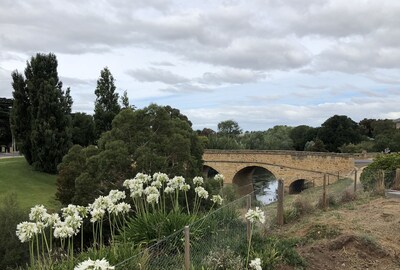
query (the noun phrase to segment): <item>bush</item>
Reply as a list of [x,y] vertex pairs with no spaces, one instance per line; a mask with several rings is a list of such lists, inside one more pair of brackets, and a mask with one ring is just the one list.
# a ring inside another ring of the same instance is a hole
[[235,270],[239,270],[244,269],[243,265],[244,265],[242,258],[228,247],[227,248],[215,251],[211,251],[203,260],[203,265],[207,268],[205,269],[213,270],[226,269]]
[[300,215],[302,215],[311,213],[314,211],[314,207],[313,206],[310,202],[303,198],[298,198],[293,202],[292,207],[297,210],[295,211]]
[[305,263],[303,259],[297,252],[295,248],[299,242],[299,240],[294,238],[286,239],[279,238],[274,236],[268,237],[263,236],[259,234],[255,234],[253,237],[253,258],[259,257],[262,262],[262,269],[268,270],[269,269],[274,269],[279,264],[285,264],[298,267],[305,266]]
[[350,191],[346,190],[342,195],[340,199],[340,202],[343,203],[347,203],[355,200],[356,198],[356,194]]
[[18,265],[22,265],[28,262],[29,258],[28,249],[27,244],[21,243],[15,234],[17,224],[23,221],[25,217],[25,213],[19,206],[17,200],[16,194],[7,194],[1,202],[0,207],[0,269],[14,268]]
[[340,230],[337,228],[332,227],[328,225],[322,224],[313,224],[308,230],[305,237],[308,240],[331,239],[334,238],[340,235]]
[[[331,194],[328,194],[326,198],[326,207],[334,207],[338,205],[339,204],[335,196]],[[323,207],[323,197],[321,196],[318,201],[316,207],[322,209]]]

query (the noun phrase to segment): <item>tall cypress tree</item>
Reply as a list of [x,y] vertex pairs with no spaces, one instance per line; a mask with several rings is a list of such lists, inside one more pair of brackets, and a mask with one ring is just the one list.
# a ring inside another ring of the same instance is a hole
[[120,112],[121,108],[118,102],[119,97],[118,93],[115,93],[116,88],[114,82],[114,78],[111,73],[106,66],[101,72],[100,77],[97,82],[97,86],[95,92],[96,97],[95,106],[94,118],[96,134],[98,139],[100,137],[101,133],[112,129],[111,123],[115,116]]
[[[27,101],[27,109],[21,110],[15,110],[13,114],[15,126],[21,125],[20,121],[24,118],[28,118],[30,123],[25,126],[29,131],[26,135],[30,139],[27,143],[28,152],[30,151],[31,157],[31,161],[29,161],[26,153],[24,153],[28,160],[36,169],[51,173],[57,172],[57,165],[59,164],[71,145],[71,121],[70,117],[72,102],[69,88],[64,92],[62,89],[62,83],[58,77],[57,67],[58,63],[55,54],[38,54],[29,61],[25,70],[25,86],[16,88],[18,82],[22,83],[23,77],[17,73],[13,74],[14,98],[17,99],[16,95],[21,94],[20,100]],[[15,130],[16,136],[20,136],[16,128]]]
[[13,78],[12,86],[14,90],[13,93],[14,100],[13,103],[13,107],[11,113],[11,127],[16,143],[18,149],[20,153],[24,155],[28,163],[32,165],[32,153],[30,135],[31,137],[31,116],[29,111],[30,107],[29,97],[27,92],[25,79],[22,74],[18,73],[18,71],[14,71],[12,74],[12,80]]

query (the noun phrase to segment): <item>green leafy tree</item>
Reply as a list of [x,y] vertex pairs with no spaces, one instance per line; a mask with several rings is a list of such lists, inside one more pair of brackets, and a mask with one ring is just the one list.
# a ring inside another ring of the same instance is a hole
[[118,93],[115,92],[116,88],[114,82],[114,78],[109,70],[106,66],[100,73],[100,77],[97,81],[97,86],[95,90],[96,99],[95,104],[94,117],[95,127],[97,138],[99,138],[101,134],[106,131],[111,130],[112,126],[111,125],[113,118],[118,114],[121,109],[118,101],[119,97]]
[[135,109],[135,106],[134,105],[130,105],[129,100],[129,98],[127,94],[127,93],[126,89],[123,93],[123,95],[121,97],[122,108],[125,109],[129,108],[134,109]]
[[225,135],[232,136],[239,135],[242,131],[242,130],[237,122],[233,120],[227,120],[219,123],[218,124],[218,133],[221,135]]
[[[15,136],[20,143],[20,149],[30,163],[38,170],[50,173],[56,173],[58,163],[59,164],[71,145],[71,121],[70,117],[72,101],[69,88],[64,92],[62,89],[62,83],[58,77],[57,67],[58,63],[55,54],[38,54],[29,61],[25,70],[25,79],[15,71],[13,74],[14,101],[15,108],[12,118]],[[27,126],[20,126],[23,122]]]
[[17,71],[13,71],[12,74],[13,83],[12,81],[13,93],[14,100],[13,103],[13,107],[11,113],[11,128],[12,128],[17,147],[20,153],[23,154],[28,163],[32,164],[33,160],[32,160],[31,137],[31,115],[29,111],[30,103],[25,80],[24,76]]
[[13,102],[13,100],[11,99],[4,98],[0,98],[0,145],[5,145],[8,147],[11,145],[12,141],[12,137],[10,123],[10,113]]
[[78,144],[82,146],[87,146],[94,143],[95,139],[95,135],[94,124],[93,116],[77,112],[79,113],[74,113],[70,116],[72,116],[72,140],[73,144]]
[[378,178],[379,170],[383,170],[385,174],[384,181],[386,187],[389,188],[392,186],[394,180],[396,168],[400,168],[400,154],[398,153],[391,154],[381,155],[375,158],[373,162],[366,167],[361,174],[360,179],[361,183],[362,183],[365,190],[373,190],[376,184]]
[[361,134],[357,123],[350,118],[344,115],[334,115],[325,121],[322,125],[318,132],[318,137],[323,141],[325,145],[327,150],[331,152],[339,152],[339,149],[342,145],[351,143],[356,144],[361,141]]
[[293,148],[293,142],[291,138],[290,137],[290,133],[292,129],[292,127],[277,125],[272,128],[268,129],[265,134],[266,139],[268,147],[267,149],[272,150],[292,150]]
[[[200,174],[202,170],[202,157],[203,151],[202,144],[197,135],[192,129],[190,121],[176,109],[153,104],[145,108],[134,111],[130,108],[122,110],[113,120],[111,130],[103,133],[98,142],[98,152],[83,161],[81,155],[87,148],[83,149],[77,156],[73,157],[74,164],[84,164],[82,168],[70,165],[71,161],[67,158],[59,167],[72,168],[67,170],[66,175],[76,179],[71,182],[68,177],[64,182],[74,184],[74,196],[70,200],[75,203],[83,204],[90,202],[98,195],[105,194],[111,189],[120,188],[124,180],[132,177],[139,172],[151,174],[161,171],[171,175],[179,175],[190,178]],[[79,171],[79,176],[73,175],[73,171]],[[76,152],[71,152],[72,157]],[[60,168],[60,174],[64,171]],[[64,188],[65,192],[69,192]]]
[[208,149],[212,149],[233,150],[242,149],[244,148],[242,144],[240,143],[238,138],[236,137],[229,136],[223,135],[222,136],[217,134],[218,135],[210,135],[207,142],[206,147]]
[[303,151],[307,142],[312,140],[316,137],[317,133],[317,129],[306,125],[302,125],[295,127],[290,131],[289,136],[292,140],[294,149],[298,151]]

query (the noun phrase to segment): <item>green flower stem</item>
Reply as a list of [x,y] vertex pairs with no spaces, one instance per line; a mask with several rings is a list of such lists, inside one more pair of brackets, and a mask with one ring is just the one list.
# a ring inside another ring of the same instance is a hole
[[188,202],[187,193],[186,191],[184,192],[185,194],[186,205],[187,209],[188,215],[190,215],[190,211]]
[[248,249],[246,261],[246,269],[248,269],[248,264],[250,252],[252,237],[253,227],[253,223],[251,223],[250,236],[248,245]]
[[83,252],[83,237],[84,239],[83,235],[84,231],[83,230],[83,223],[82,221],[81,228],[81,252]]
[[32,268],[34,264],[34,240],[31,240],[29,243],[29,248],[30,258],[30,262]]

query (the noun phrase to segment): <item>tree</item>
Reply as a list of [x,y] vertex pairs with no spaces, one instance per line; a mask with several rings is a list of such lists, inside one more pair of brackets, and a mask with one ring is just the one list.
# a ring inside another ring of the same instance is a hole
[[126,89],[123,93],[123,96],[121,98],[122,108],[125,109],[130,108],[134,109],[134,106],[130,106],[129,100]]
[[[111,130],[103,133],[98,142],[98,152],[82,162],[78,154],[75,158],[75,164],[84,164],[84,168],[71,167],[72,169],[67,171],[67,175],[72,175],[72,170],[79,171],[79,176],[74,175],[75,181],[66,180],[61,182],[74,183],[74,195],[70,201],[81,204],[90,202],[96,195],[105,194],[111,189],[120,188],[124,180],[132,177],[139,172],[150,174],[161,171],[171,175],[180,175],[186,178],[194,177],[202,172],[202,158],[203,150],[201,142],[196,133],[192,130],[190,121],[176,109],[152,104],[146,108],[134,111],[129,108],[122,110],[113,120]],[[68,168],[71,161],[66,159],[59,167]],[[59,189],[68,192],[65,188]],[[79,153],[84,153],[86,148]],[[62,193],[58,197],[62,197]]]
[[309,141],[311,141],[316,137],[317,133],[317,129],[306,125],[302,125],[295,127],[290,131],[289,135],[293,142],[294,149],[298,151],[303,151],[305,147],[305,144]]
[[228,120],[218,123],[218,133],[221,135],[225,135],[232,136],[239,135],[242,131],[237,122],[232,120]]
[[269,147],[266,136],[266,132],[260,131],[256,131],[254,132],[246,132],[240,140],[244,147],[246,149],[265,150],[269,149]]
[[271,128],[266,131],[265,137],[268,147],[267,149],[272,150],[292,150],[293,148],[293,142],[289,135],[292,129],[292,127],[278,125]]
[[97,138],[99,138],[101,134],[106,131],[111,130],[112,126],[111,125],[113,118],[118,114],[121,109],[118,101],[119,97],[118,93],[115,93],[116,88],[114,82],[114,78],[111,73],[106,66],[100,73],[100,77],[97,81],[97,86],[95,92],[96,97],[94,115],[95,128],[96,132]]
[[6,145],[6,148],[10,146],[12,142],[12,137],[10,123],[10,113],[13,102],[13,100],[11,99],[4,98],[0,98],[0,145]]
[[94,143],[95,139],[95,135],[94,124],[93,116],[77,112],[79,113],[74,113],[70,116],[72,116],[72,143],[74,144],[78,144],[82,146],[87,146]]
[[71,122],[70,117],[72,101],[69,88],[64,92],[62,89],[62,83],[58,77],[57,67],[58,63],[55,54],[38,54],[29,61],[25,70],[25,79],[17,71],[12,74],[13,79],[14,97],[14,107],[12,113],[12,124],[15,136],[20,150],[25,156],[28,162],[34,166],[38,170],[50,173],[56,173],[58,164],[59,164],[71,145]]
[[327,150],[331,152],[340,152],[339,147],[345,144],[351,143],[356,144],[361,141],[361,136],[359,128],[356,122],[355,122],[350,118],[344,115],[334,115],[325,121],[322,125],[318,132],[318,137],[322,140],[325,145]]

